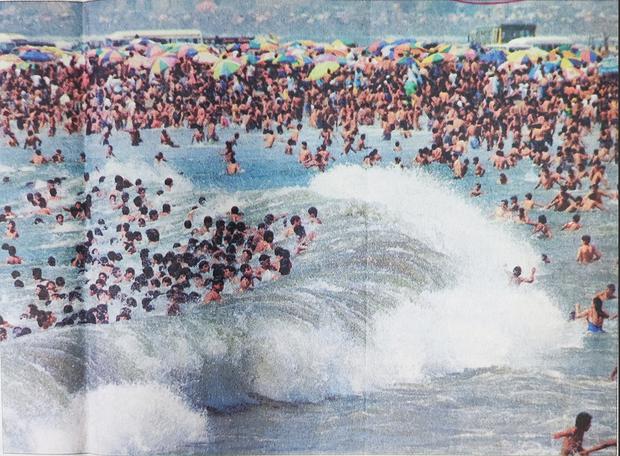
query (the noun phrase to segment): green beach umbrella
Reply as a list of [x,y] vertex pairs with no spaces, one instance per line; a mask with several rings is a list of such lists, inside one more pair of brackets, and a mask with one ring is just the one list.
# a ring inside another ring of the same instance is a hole
[[214,66],[213,73],[214,77],[218,79],[224,76],[229,76],[233,74],[241,67],[240,63],[233,61],[229,59],[220,59]]

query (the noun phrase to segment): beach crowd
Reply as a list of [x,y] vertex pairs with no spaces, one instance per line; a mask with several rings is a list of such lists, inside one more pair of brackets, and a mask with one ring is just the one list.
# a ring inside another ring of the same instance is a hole
[[[385,149],[395,153],[394,167],[446,166],[455,179],[483,177],[489,166],[498,174],[497,187],[507,184],[512,169],[527,161],[539,169],[538,181],[533,188],[549,191],[548,201],[535,201],[531,193],[507,196],[496,209],[496,218],[528,226],[533,236],[548,240],[557,231],[573,232],[582,239],[575,261],[586,266],[603,257],[591,236],[582,233],[581,215],[593,211],[606,211],[618,201],[618,188],[608,181],[607,169],[618,163],[618,76],[599,73],[598,57],[586,49],[560,49],[550,52],[525,51],[520,58],[475,48],[459,50],[441,44],[426,50],[414,42],[379,42],[363,48],[337,43],[325,45],[300,40],[283,46],[269,40],[223,48],[194,49],[187,45],[173,49],[139,38],[123,49],[92,50],[44,64],[10,67],[0,72],[0,124],[6,145],[31,151],[30,164],[47,167],[64,161],[63,151],[46,151],[46,138],[60,134],[98,136],[108,160],[115,160],[115,139],[128,134],[132,147],[142,147],[141,131],[158,130],[162,149],[178,147],[177,128],[192,129],[191,144],[220,143],[225,172],[232,176],[242,170],[235,153],[240,134],[261,133],[264,149],[294,157],[301,167],[323,171],[340,156],[359,154],[359,162],[368,168],[380,164]],[[26,210],[20,217],[7,205],[0,217],[5,226],[5,263],[19,266],[19,225],[32,220],[61,225],[67,220],[88,221],[98,217],[93,205],[106,204],[119,224],[101,218],[75,247],[71,267],[87,273],[88,284],[68,290],[63,277],[45,278],[40,267],[33,267],[29,278],[13,270],[13,286],[34,291],[34,302],[25,309],[22,318],[35,320],[40,328],[130,320],[138,309],[147,313],[161,307],[167,315],[179,315],[190,301],[207,304],[222,300],[222,293],[246,293],[258,285],[293,273],[293,260],[310,248],[321,222],[314,206],[302,214],[266,214],[262,220],[247,221],[238,207],[197,220],[193,216],[205,205],[202,197],[184,217],[178,240],[162,249],[159,230],[153,226],[175,210],[169,202],[160,203],[176,184],[170,176],[155,189],[146,189],[141,179],[131,181],[123,175],[101,175],[95,183],[84,173],[84,198],[69,200],[60,178],[48,180],[45,191],[23,194]],[[603,332],[604,320],[618,316],[603,309],[604,302],[615,298],[615,284],[600,284],[604,290],[592,297],[587,310],[577,306],[571,317],[586,320],[589,332]],[[606,446],[583,449],[582,440],[592,417],[579,415],[575,427],[554,436],[564,439],[563,454],[588,454]],[[406,164],[401,142],[419,132],[429,131],[431,140]],[[31,332],[0,317],[0,339]],[[532,215],[542,209],[566,213],[566,224],[552,228],[544,214]],[[535,268],[527,278],[516,265],[508,278],[513,285],[535,282]],[[381,143],[371,144],[362,130],[372,125],[381,129]],[[320,142],[314,151],[303,138],[308,129]],[[583,138],[595,134],[598,147],[588,151]],[[469,194],[474,199],[486,191],[478,182]],[[61,210],[50,210],[50,202],[61,200]],[[167,161],[163,152],[156,152],[155,163]],[[54,302],[61,311],[47,310]],[[485,150],[491,160],[479,158]],[[84,309],[84,301],[97,304]],[[125,266],[129,257],[135,266]]]

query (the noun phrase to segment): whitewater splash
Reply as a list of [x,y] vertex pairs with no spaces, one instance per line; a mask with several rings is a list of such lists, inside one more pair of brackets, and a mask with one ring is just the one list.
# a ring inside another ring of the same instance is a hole
[[[548,295],[536,286],[509,287],[505,271],[520,263],[526,270],[539,260],[534,249],[511,236],[450,189],[422,172],[341,166],[314,177],[308,189],[281,189],[270,192],[241,192],[220,197],[246,208],[246,215],[279,211],[284,201],[300,213],[311,205],[319,207],[324,223],[312,249],[297,259],[292,276],[220,305],[197,309],[179,318],[155,317],[101,327],[69,328],[31,336],[2,348],[5,403],[12,412],[5,414],[5,429],[15,430],[7,449],[24,450],[92,451],[128,453],[168,450],[202,438],[205,406],[222,409],[269,400],[292,402],[317,402],[333,396],[358,395],[397,384],[427,381],[437,375],[493,366],[534,367],[549,348],[566,346],[578,339]],[[149,167],[141,174],[148,184],[159,182],[174,170]],[[66,435],[87,414],[88,440],[74,441]],[[192,184],[174,173],[179,182],[178,205],[189,205]],[[176,439],[166,430],[175,428],[181,422],[191,431]],[[51,404],[49,415],[37,420],[41,401]],[[127,170],[109,164],[104,172],[127,175]],[[167,415],[149,397],[175,412]],[[206,207],[220,205],[215,198],[208,199]],[[124,417],[118,422],[111,418],[116,410]],[[143,397],[146,409],[135,405]],[[143,421],[147,414],[158,422]],[[154,428],[163,430],[159,435],[152,434]],[[22,395],[15,384],[30,394]]]
[[136,385],[106,385],[73,398],[63,412],[32,423],[31,436],[31,451],[38,453],[75,452],[86,451],[99,454],[127,454],[160,452],[190,442],[195,442],[205,438],[206,417],[200,413],[189,409],[182,399],[167,388],[156,384]]

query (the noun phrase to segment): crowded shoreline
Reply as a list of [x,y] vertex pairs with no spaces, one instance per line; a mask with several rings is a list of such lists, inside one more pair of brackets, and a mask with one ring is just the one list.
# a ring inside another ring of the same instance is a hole
[[[217,144],[223,172],[231,179],[244,170],[236,155],[237,142],[246,134],[262,134],[263,144],[256,144],[257,153],[277,153],[310,172],[324,172],[343,157],[365,167],[388,166],[399,168],[441,166],[456,179],[481,179],[489,172],[497,174],[497,190],[510,181],[512,169],[530,161],[540,172],[531,190],[544,189],[550,198],[535,202],[531,193],[504,196],[493,215],[498,221],[520,224],[542,243],[563,231],[582,240],[574,260],[585,268],[614,252],[600,251],[580,220],[590,212],[617,210],[618,183],[609,181],[608,168],[618,164],[618,91],[616,75],[599,75],[596,56],[588,56],[587,49],[567,49],[549,53],[535,51],[518,59],[473,49],[451,54],[449,46],[425,51],[412,42],[353,49],[343,44],[289,46],[289,52],[281,52],[278,43],[258,43],[260,49],[199,50],[189,58],[191,46],[176,50],[174,60],[163,47],[137,38],[130,51],[86,52],[81,65],[79,56],[71,57],[67,66],[46,64],[21,70],[18,63],[0,73],[4,96],[2,101],[3,137],[8,146],[32,155],[23,159],[41,170],[64,162],[63,151],[46,148],[47,137],[84,134],[97,138],[97,150],[85,150],[79,159],[86,167],[92,153],[109,162],[131,154],[131,147],[142,148],[141,132],[155,130],[161,147],[149,153],[156,165],[164,165],[180,143],[185,147],[189,137],[178,133],[182,127],[191,130],[191,145]],[[294,273],[293,264],[312,244],[322,223],[314,206],[300,214],[266,214],[262,219],[246,221],[239,206],[201,219],[193,215],[203,205],[199,198],[183,217],[182,239],[158,252],[159,232],[151,225],[174,210],[163,200],[176,188],[174,178],[166,177],[155,190],[119,174],[83,173],[84,197],[65,193],[61,176],[47,181],[44,190],[24,192],[18,210],[3,203],[5,262],[10,266],[21,264],[19,227],[38,220],[56,226],[71,222],[90,222],[92,228],[75,248],[71,268],[90,271],[85,289],[65,290],[65,278],[45,279],[39,265],[32,265],[30,278],[15,273],[9,286],[34,290],[34,303],[24,310],[24,320],[33,320],[42,332],[56,326],[129,320],[136,307],[150,313],[157,298],[163,296],[166,315],[179,315],[188,301],[207,304],[219,301],[226,286],[243,294],[259,282]],[[618,313],[603,309],[604,302],[615,299],[615,284],[599,283],[600,293],[587,297],[569,318],[586,321],[589,333],[604,333],[604,321],[616,318]],[[533,265],[509,265],[507,283],[524,287],[538,280]],[[581,417],[576,431],[564,433],[566,454],[578,448],[589,421]],[[427,131],[432,139],[422,148],[407,151],[414,159],[402,160],[408,138]],[[3,320],[0,338],[25,336],[21,325]],[[541,210],[566,213],[566,224],[551,227]],[[475,181],[469,196],[473,200],[489,190]],[[112,219],[99,219],[97,208],[107,205],[114,213]],[[381,129],[380,140],[371,142],[364,132],[368,128]],[[129,136],[130,150],[117,150],[117,139]],[[143,269],[122,266],[126,257],[136,258]],[[598,146],[588,151],[584,138],[593,136]],[[319,146],[310,151],[308,137],[319,137]],[[89,309],[81,308],[84,300],[98,303]],[[62,312],[45,310],[52,301]],[[491,160],[480,159],[483,152],[491,154]],[[393,163],[386,163],[385,156],[394,156]],[[57,260],[47,258],[49,268]],[[141,303],[131,296],[140,293]]]

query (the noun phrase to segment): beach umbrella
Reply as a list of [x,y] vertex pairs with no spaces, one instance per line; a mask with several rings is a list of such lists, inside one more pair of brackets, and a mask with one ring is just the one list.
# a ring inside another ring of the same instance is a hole
[[186,44],[180,46],[176,54],[178,58],[192,58],[198,54],[198,50],[197,50],[192,46]]
[[562,58],[560,62],[560,68],[564,70],[569,69],[575,68],[575,65],[573,59],[567,58]]
[[8,54],[4,55],[0,55],[0,70],[5,70],[9,69],[14,65],[18,66],[23,63],[24,63],[22,59],[15,55],[11,54]]
[[436,52],[425,57],[421,62],[422,65],[427,65],[444,62],[445,61],[449,61],[454,60],[454,56],[452,54],[446,53],[440,53]]
[[537,48],[530,48],[532,49],[527,49],[515,51],[511,53],[507,56],[507,61],[515,63],[520,63],[535,62],[539,58],[544,58],[549,54],[544,51]]
[[339,58],[335,55],[333,54],[320,54],[314,58],[313,61],[315,63],[327,62],[329,61],[333,62],[337,62]]
[[268,36],[260,35],[253,39],[250,43],[250,48],[257,49],[264,51],[272,51],[274,52],[278,50],[279,44],[278,40],[275,36],[271,35]]
[[273,51],[273,52],[277,51],[279,47],[278,44],[267,42],[262,42],[260,46],[260,50],[263,51]]
[[151,64],[151,74],[161,74],[177,63],[177,61],[175,58],[168,56],[158,56],[153,58]]
[[279,56],[279,55],[273,52],[266,52],[260,55],[258,63],[265,63],[273,61],[273,60]]
[[451,51],[452,47],[452,45],[448,44],[441,44],[437,46],[435,52],[440,53],[447,53]]
[[387,46],[387,42],[383,40],[376,40],[368,46],[367,50],[371,53],[377,55],[386,44]]
[[504,63],[506,60],[506,54],[502,51],[497,49],[493,49],[485,53],[480,56],[480,60],[484,62],[491,63],[498,65]]
[[30,49],[22,53],[18,56],[25,61],[36,62],[48,62],[55,59],[52,55],[45,53],[35,49]]
[[325,48],[328,48],[333,49],[344,52],[348,52],[348,47],[342,40],[338,39],[336,39]]
[[550,73],[554,71],[560,67],[560,61],[558,60],[556,61],[551,61],[543,62],[543,68],[545,73]]
[[255,54],[251,53],[246,55],[247,60],[247,64],[248,63],[252,65],[257,64],[259,61],[258,57]]
[[562,61],[563,59],[567,59],[575,66],[581,66],[582,61],[581,60],[574,52],[570,51],[562,51],[561,56],[562,54]]
[[581,51],[579,55],[579,59],[584,62],[587,63],[592,63],[597,61],[597,55],[595,52],[590,49],[584,49],[586,50]]
[[396,63],[400,65],[406,65],[408,66],[414,63],[414,59],[412,57],[406,56],[408,57],[402,57],[399,59],[398,59]]
[[147,57],[143,56],[140,54],[134,54],[133,56],[128,59],[127,58],[126,64],[130,67],[136,69],[145,68],[149,68],[147,67],[151,66],[151,61]]
[[42,46],[37,48],[33,48],[33,49],[37,49],[41,52],[46,53],[52,55],[57,58],[61,57],[66,54],[66,52],[54,46]]
[[154,43],[147,49],[146,54],[149,57],[155,57],[159,55],[162,55],[166,53],[166,51],[161,45],[157,43]]
[[343,38],[339,40],[345,47],[353,47],[355,44],[356,43],[352,40],[344,38]]
[[328,74],[333,72],[339,69],[340,65],[338,62],[328,61],[324,61],[326,62],[321,62],[315,65],[308,77],[309,80],[317,80],[322,78]]
[[228,58],[224,58],[217,61],[213,68],[213,73],[214,77],[218,79],[224,76],[229,76],[233,74],[241,67],[241,63]]
[[193,58],[193,60],[199,63],[206,63],[211,64],[215,63],[219,60],[218,56],[207,51],[203,51],[196,54]]
[[275,63],[286,64],[290,64],[298,62],[298,60],[296,56],[291,54],[280,54],[274,61]]
[[176,54],[180,49],[182,45],[182,44],[175,42],[173,43],[166,43],[162,45],[162,47],[165,51],[167,53],[172,53]]
[[100,55],[99,54],[99,59],[100,63],[118,63],[123,61],[124,59],[123,55],[118,51],[114,49],[109,49],[104,53]]
[[125,50],[131,50],[141,52],[145,52],[151,44],[152,43],[149,39],[145,38],[137,38],[133,40],[126,46]]

